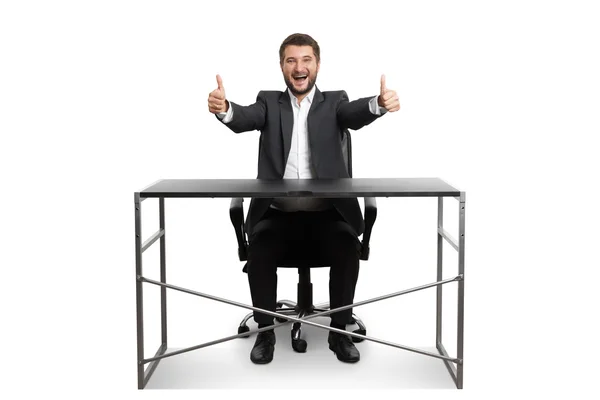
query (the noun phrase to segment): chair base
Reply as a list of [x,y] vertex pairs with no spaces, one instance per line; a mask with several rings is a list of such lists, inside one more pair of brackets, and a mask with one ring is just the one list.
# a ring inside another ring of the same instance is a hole
[[[277,304],[275,312],[298,318],[302,318],[309,315],[322,312],[329,310],[329,303],[325,303],[303,308],[298,307],[297,303],[289,300],[279,300]],[[307,346],[307,342],[301,338],[301,322],[294,322],[291,331],[291,340],[294,351],[301,353],[306,352]],[[366,327],[360,318],[352,313],[352,323],[357,324],[358,328],[352,332],[366,336]],[[253,318],[253,313],[249,313],[242,320],[238,328],[238,333],[248,332],[249,328],[246,323]],[[354,343],[362,342],[363,339],[352,337]],[[283,322],[288,320],[276,316],[276,321]],[[250,335],[242,336],[247,339]]]

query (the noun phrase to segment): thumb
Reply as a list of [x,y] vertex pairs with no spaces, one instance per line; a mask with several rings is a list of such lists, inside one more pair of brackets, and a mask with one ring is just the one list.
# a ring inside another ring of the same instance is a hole
[[220,90],[224,90],[223,83],[221,77],[217,73],[216,78],[218,86],[219,91]]
[[386,86],[386,79],[384,74],[381,75],[380,88],[381,94],[385,93],[387,89]]

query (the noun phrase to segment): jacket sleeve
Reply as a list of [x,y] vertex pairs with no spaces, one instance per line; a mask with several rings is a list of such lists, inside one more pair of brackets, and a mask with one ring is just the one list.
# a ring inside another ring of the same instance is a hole
[[337,120],[342,129],[350,129],[357,130],[369,124],[381,116],[382,115],[376,115],[371,112],[369,107],[369,103],[372,97],[358,99],[351,102],[349,100],[346,91],[341,91],[341,98],[338,104],[337,111]]
[[255,130],[260,130],[264,127],[266,116],[266,100],[263,92],[261,91],[257,96],[256,102],[254,104],[247,106],[242,106],[232,102],[229,102],[233,110],[233,116],[231,121],[225,124],[229,128],[236,133]]

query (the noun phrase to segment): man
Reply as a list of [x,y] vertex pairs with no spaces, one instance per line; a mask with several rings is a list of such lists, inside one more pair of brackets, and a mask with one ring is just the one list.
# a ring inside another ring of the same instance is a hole
[[[401,108],[395,91],[387,89],[382,75],[379,95],[350,102],[345,91],[320,92],[315,85],[320,66],[320,47],[314,39],[304,34],[292,34],[279,46],[280,65],[287,88],[286,92],[272,91],[260,91],[255,103],[249,106],[241,106],[227,100],[221,76],[217,75],[218,88],[211,92],[208,99],[208,109],[229,128],[237,133],[254,130],[261,130],[257,179],[325,179],[349,177],[342,152],[341,139],[345,128],[357,130],[375,120],[388,111],[393,112]],[[276,198],[272,199],[252,199],[248,213],[246,230],[249,235],[248,262],[246,267],[253,305],[259,308],[276,311],[277,263],[289,244],[295,240],[310,238],[322,256],[330,262],[330,305],[332,309],[352,304],[358,275],[360,243],[357,238],[364,231],[364,222],[357,199]],[[342,362],[357,362],[361,357],[349,336],[330,331],[328,339],[330,348]],[[274,330],[268,330],[258,334],[250,357],[253,363],[262,364],[272,362],[275,340]],[[343,330],[351,321],[352,309],[331,314],[331,326]],[[254,311],[254,318],[260,328],[273,325],[273,317]]]

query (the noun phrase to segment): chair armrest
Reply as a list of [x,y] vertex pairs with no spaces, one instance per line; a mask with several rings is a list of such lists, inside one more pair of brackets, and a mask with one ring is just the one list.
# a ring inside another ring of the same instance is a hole
[[230,218],[232,223],[235,230],[236,237],[238,244],[238,255],[241,262],[247,260],[247,244],[245,236],[244,221],[243,202],[243,198],[232,198],[230,206]]
[[368,260],[369,256],[370,249],[369,245],[372,229],[376,219],[377,213],[377,206],[375,197],[364,197],[365,207],[364,205],[365,213],[365,231],[363,235],[362,245],[361,260]]

